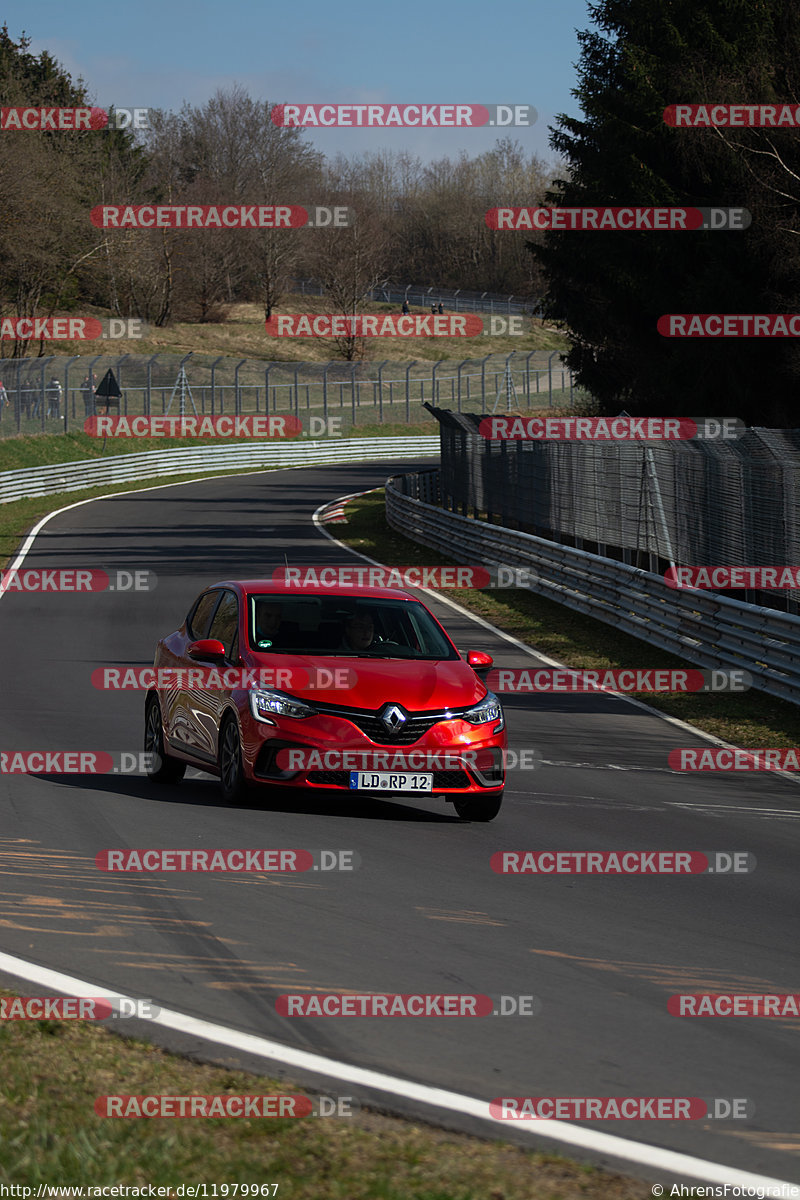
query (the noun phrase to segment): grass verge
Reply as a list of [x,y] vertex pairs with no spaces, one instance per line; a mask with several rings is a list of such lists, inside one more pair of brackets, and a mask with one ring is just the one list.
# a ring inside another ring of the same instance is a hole
[[[76,1021],[0,1021],[0,1050],[4,1079],[0,1102],[0,1182],[7,1184],[81,1186],[128,1185],[176,1188],[180,1184],[278,1184],[277,1200],[500,1200],[637,1200],[650,1195],[649,1185],[554,1156],[433,1128],[363,1110],[348,1118],[308,1119],[202,1118],[181,1120],[163,1118],[117,1119],[96,1116],[93,1103],[99,1095],[247,1095],[304,1093],[304,1088],[225,1067],[198,1064],[136,1040],[114,1036],[107,1028]],[[345,1096],[347,1088],[330,1088],[330,1095]]]
[[[44,342],[44,355],[118,355],[128,351],[137,355],[170,354],[183,356],[189,353],[289,362],[323,362],[340,357],[331,337],[304,338],[267,336],[263,308],[255,303],[237,302],[220,306],[220,320],[200,323],[175,322],[165,327],[151,327],[145,336],[138,339]],[[564,330],[537,318],[523,317],[520,335],[499,334],[466,338],[433,336],[365,338],[366,360],[388,360],[402,362],[410,359],[435,361],[440,358],[482,357],[484,353],[506,354],[512,351],[566,352],[569,343]],[[282,298],[274,314],[322,313],[332,311],[324,297],[289,293]],[[56,314],[104,319],[117,314],[85,304],[78,313]],[[399,315],[401,305],[370,301],[367,312]],[[412,304],[412,314],[428,315],[429,308]]]
[[[489,591],[444,588],[442,593],[538,651],[573,668],[659,668],[678,669],[692,666],[682,659],[598,621],[522,589]],[[659,693],[638,696],[650,706],[727,741],[747,748],[800,746],[800,708],[787,702],[753,690],[741,694]],[[386,523],[383,489],[347,504],[347,526],[338,526],[334,534],[353,548],[387,565],[450,565],[452,561],[398,534]]]

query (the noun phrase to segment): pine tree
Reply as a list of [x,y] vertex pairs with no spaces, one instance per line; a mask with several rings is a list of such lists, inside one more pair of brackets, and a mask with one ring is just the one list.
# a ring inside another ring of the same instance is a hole
[[625,408],[633,414],[739,416],[750,424],[793,425],[792,389],[800,371],[800,355],[793,339],[666,339],[657,332],[658,317],[671,312],[800,312],[800,129],[675,129],[664,123],[664,108],[676,104],[794,102],[800,57],[800,21],[793,0],[603,0],[589,8],[598,29],[580,33],[579,83],[574,92],[585,116],[577,121],[562,115],[550,143],[568,164],[570,176],[548,194],[548,202],[562,206],[609,205],[745,207],[752,213],[753,225],[744,232],[547,232],[542,245],[529,244],[548,276],[547,315],[567,325],[573,344],[566,360],[606,414]]

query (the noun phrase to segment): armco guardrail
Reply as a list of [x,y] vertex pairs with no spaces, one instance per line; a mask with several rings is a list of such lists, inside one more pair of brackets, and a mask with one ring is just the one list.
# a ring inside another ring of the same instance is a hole
[[390,478],[386,488],[386,514],[388,523],[399,532],[459,562],[527,568],[532,573],[526,586],[537,594],[591,616],[708,669],[743,669],[751,674],[754,688],[800,705],[800,617],[735,601],[712,593],[684,592],[669,587],[662,576],[528,534],[463,517],[414,497],[420,489],[419,476],[436,475],[434,471]]
[[145,479],[217,470],[222,472],[250,467],[295,466],[397,459],[403,456],[439,456],[439,437],[407,437],[378,437],[304,442],[298,445],[269,443],[237,444],[228,446],[200,447],[118,455],[104,459],[61,463],[0,473],[0,504],[15,500]]

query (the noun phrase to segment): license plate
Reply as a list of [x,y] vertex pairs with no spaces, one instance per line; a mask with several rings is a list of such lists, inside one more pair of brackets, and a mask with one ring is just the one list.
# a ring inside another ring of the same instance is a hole
[[365,772],[351,771],[350,776],[350,789],[377,791],[382,790],[397,792],[432,792],[433,773],[414,774],[410,773],[378,772]]

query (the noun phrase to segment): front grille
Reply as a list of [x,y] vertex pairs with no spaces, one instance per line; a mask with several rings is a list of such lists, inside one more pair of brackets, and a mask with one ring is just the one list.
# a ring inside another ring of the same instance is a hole
[[438,771],[434,772],[433,785],[434,790],[439,789],[443,790],[468,788],[472,782],[466,772],[459,770],[453,770],[451,771]]
[[386,746],[406,746],[414,744],[436,724],[444,720],[451,720],[458,715],[447,711],[430,712],[411,715],[403,727],[396,732],[390,733],[376,712],[331,705],[321,706],[315,705],[316,711],[326,715],[332,715],[346,719],[353,723],[372,741],[377,745]]
[[308,772],[306,777],[309,782],[325,786],[337,786],[349,788],[349,771],[322,770],[318,771]]

